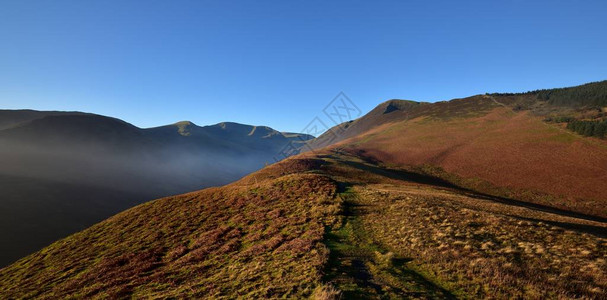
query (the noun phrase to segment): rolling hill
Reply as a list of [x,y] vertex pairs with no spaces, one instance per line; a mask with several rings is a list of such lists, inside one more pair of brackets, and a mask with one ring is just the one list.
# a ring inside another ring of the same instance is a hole
[[[465,187],[490,194],[607,218],[605,206],[607,199],[607,140],[598,138],[589,138],[566,129],[567,123],[576,120],[604,120],[607,114],[599,99],[607,99],[607,81],[571,88],[536,91],[518,94],[488,94],[430,104],[398,100],[385,102],[366,115],[357,120],[339,125],[309,143],[311,147],[318,149],[328,145],[326,141],[332,139],[335,144],[330,147],[355,154],[377,164],[421,171]],[[560,95],[558,99],[571,95],[568,101],[561,100],[553,102],[545,99],[544,94]],[[585,101],[591,95],[594,102]],[[552,120],[567,120],[558,123]]]
[[74,112],[0,111],[0,191],[3,195],[0,199],[0,238],[4,241],[0,247],[0,266],[5,265],[58,239],[85,228],[112,215],[142,202],[163,196],[196,190],[206,187],[229,183],[273,161],[282,148],[292,142],[300,142],[312,137],[303,135],[283,134],[268,127],[226,123],[201,127],[187,121],[155,128],[142,129],[118,119],[92,114]]
[[290,158],[265,168],[229,185],[160,199],[137,206],[57,242],[0,270],[0,295],[4,298],[236,298],[298,298],[333,299],[338,296],[364,298],[562,298],[583,297],[600,299],[605,293],[607,278],[605,270],[607,222],[586,217],[572,216],[563,211],[547,211],[480,194],[427,175],[381,167],[344,153],[324,150]]
[[[215,299],[248,298],[390,299],[410,298],[425,299],[484,298],[507,299],[554,299],[573,298],[604,299],[607,293],[607,219],[604,194],[607,171],[607,141],[581,135],[566,128],[567,121],[603,119],[604,113],[588,102],[551,103],[536,92],[516,94],[489,94],[435,103],[393,100],[383,103],[362,118],[334,127],[339,139],[332,145],[324,135],[308,143],[316,149],[288,158],[224,186],[158,199],[132,208],[59,241],[0,270],[0,298],[204,298]],[[186,136],[198,135],[185,124],[174,125]]]

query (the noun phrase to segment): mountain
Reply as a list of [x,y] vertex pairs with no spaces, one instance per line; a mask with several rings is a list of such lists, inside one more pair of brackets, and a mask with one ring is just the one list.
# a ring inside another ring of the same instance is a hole
[[280,158],[280,151],[291,143],[299,143],[313,137],[305,135],[283,134],[268,127],[226,123],[201,127],[187,121],[155,128],[142,129],[118,119],[88,113],[27,111],[0,111],[0,193],[0,238],[5,241],[0,248],[0,266],[5,265],[58,239],[85,228],[118,212],[148,200],[160,197],[228,183]]
[[[332,148],[360,156],[376,164],[418,171],[447,180],[458,185],[489,194],[607,218],[607,192],[607,140],[598,138],[588,138],[568,129],[567,122],[599,122],[607,117],[607,107],[601,107],[607,97],[607,81],[577,87],[535,91],[517,94],[487,94],[429,104],[395,100],[383,103],[366,115],[356,120],[338,125],[308,144],[313,148],[318,149],[328,145],[327,140],[333,142]],[[566,97],[570,100],[550,101]],[[548,99],[543,95],[554,95]]]
[[47,116],[56,115],[64,115],[81,114],[85,114],[78,112],[72,112],[50,111],[21,110],[0,110],[0,130],[8,128],[37,119]]
[[[389,100],[359,119],[341,125],[308,144],[317,148],[268,166],[227,185],[154,200],[132,208],[59,241],[0,270],[0,298],[241,298],[386,299],[419,298],[423,299],[486,298],[509,299],[604,299],[607,294],[607,223],[604,197],[607,140],[581,135],[567,128],[567,122],[595,121],[604,117],[594,103],[569,101],[567,105],[548,102],[536,92],[514,94],[489,94],[435,103]],[[198,134],[182,125],[185,136]]]
[[371,128],[386,123],[397,120],[404,117],[397,112],[405,113],[415,108],[429,104],[430,103],[393,99],[382,103],[368,113],[358,119],[346,122],[335,126],[317,138],[306,142],[307,146],[313,149],[319,149],[365,132]]

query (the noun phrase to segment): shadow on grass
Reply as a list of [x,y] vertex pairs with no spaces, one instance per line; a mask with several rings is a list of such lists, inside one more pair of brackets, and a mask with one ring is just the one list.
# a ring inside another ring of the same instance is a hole
[[517,217],[517,218],[528,221],[535,222],[542,222],[552,226],[559,227],[566,230],[570,230],[585,233],[591,234],[598,237],[607,237],[607,230],[605,227],[573,223],[563,222],[546,220],[542,219],[533,218]]
[[330,250],[329,261],[325,271],[324,281],[332,283],[341,290],[344,299],[408,298],[413,297],[451,299],[455,298],[450,292],[443,289],[408,267],[407,263],[412,259],[400,257],[391,258],[389,264],[382,264],[377,261],[377,257],[385,253],[385,249],[375,243],[365,230],[360,218],[365,212],[365,206],[358,204],[354,195],[346,184],[340,185],[341,195],[344,200],[342,211],[343,221],[341,225],[335,228],[328,228],[325,238],[326,243]]
[[[456,185],[443,179],[432,176],[399,169],[382,168],[369,163],[363,163],[345,159],[340,156],[335,156],[331,155],[330,158],[343,164],[363,171],[368,172],[391,179],[412,182],[422,184],[435,186],[452,190],[473,198],[487,200],[497,202],[502,204],[516,206],[559,215],[593,221],[607,223],[607,218],[583,214],[551,207],[543,205],[526,202],[518,200],[481,193]],[[605,236],[605,230],[601,227],[571,223],[559,222],[555,222],[554,226],[564,227],[562,228],[577,230],[601,236]]]

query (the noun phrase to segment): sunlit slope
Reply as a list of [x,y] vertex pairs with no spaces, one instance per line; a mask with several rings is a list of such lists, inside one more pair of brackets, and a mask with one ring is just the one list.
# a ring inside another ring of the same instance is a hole
[[[60,241],[0,271],[0,294],[3,298],[40,297],[44,298],[91,297],[171,297],[232,296],[263,297],[271,295],[299,296],[310,293],[320,283],[321,269],[327,258],[327,250],[322,243],[325,225],[330,225],[338,208],[335,198],[336,184],[325,176],[303,173],[284,175],[278,169],[273,176],[258,175],[221,188],[213,188],[188,194],[160,199],[131,209]],[[297,165],[282,165],[293,172],[298,171]]]
[[386,165],[421,169],[430,174],[447,179],[457,184],[483,192],[606,217],[607,192],[607,141],[599,139],[584,137],[565,129],[563,124],[548,123],[532,110],[516,109],[516,104],[520,99],[483,95],[468,98],[423,105],[416,108],[390,112],[372,126],[366,126],[364,131],[333,146],[366,158],[371,161]]

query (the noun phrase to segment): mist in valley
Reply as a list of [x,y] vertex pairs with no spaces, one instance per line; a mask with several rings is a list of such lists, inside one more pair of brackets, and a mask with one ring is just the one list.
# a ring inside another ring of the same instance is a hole
[[280,134],[266,135],[257,137],[247,134],[254,127],[238,124],[234,131],[191,125],[192,134],[179,132],[181,127],[170,126],[148,129],[140,129],[119,120],[91,115],[53,116],[33,120],[0,130],[0,238],[4,241],[0,247],[0,266],[6,265],[59,239],[136,205],[156,198],[193,191],[212,186],[219,186],[233,181],[272,162],[279,151],[291,141]]

